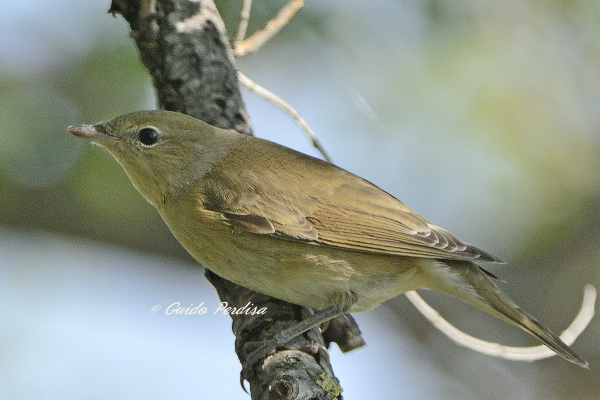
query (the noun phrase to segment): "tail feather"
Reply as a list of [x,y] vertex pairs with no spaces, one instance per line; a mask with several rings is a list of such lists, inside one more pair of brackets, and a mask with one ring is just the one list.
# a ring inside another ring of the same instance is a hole
[[588,362],[578,355],[556,335],[530,315],[524,311],[496,286],[485,271],[472,262],[456,261],[440,261],[444,266],[445,274],[451,273],[456,278],[453,285],[451,280],[445,279],[441,276],[443,283],[431,288],[452,295],[494,316],[519,327],[532,335],[549,348],[565,359],[587,369]]

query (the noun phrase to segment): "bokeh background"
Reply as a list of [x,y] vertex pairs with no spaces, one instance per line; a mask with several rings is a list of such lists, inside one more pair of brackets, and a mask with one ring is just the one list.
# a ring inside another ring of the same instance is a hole
[[[367,1],[311,0],[290,25],[261,51],[238,61],[239,70],[293,104],[311,125],[336,163],[384,188],[436,224],[508,261],[488,268],[508,282],[503,288],[520,304],[557,332],[564,330],[578,310],[585,283],[600,284],[600,2],[511,0],[501,2],[380,0]],[[105,152],[65,133],[67,125],[98,122],[130,111],[156,108],[150,79],[140,62],[125,21],[106,14],[111,2],[50,0],[34,3],[0,0],[0,399],[161,398],[244,399],[238,384],[239,364],[234,353],[229,316],[212,314],[220,301],[198,267],[172,237],[154,210],[135,190],[118,164]],[[345,390],[345,398],[452,399],[600,399],[600,324],[596,318],[573,347],[591,363],[587,372],[557,358],[531,363],[498,360],[455,346],[426,322],[404,298],[395,299],[368,313],[356,315],[369,346],[346,355],[332,348],[332,362]],[[426,292],[425,296],[454,324],[474,335],[512,345],[536,345],[527,335],[450,298]],[[308,140],[285,114],[262,99],[243,92],[257,135],[317,156]],[[257,29],[276,13],[283,1],[255,1],[249,29]],[[206,315],[168,316],[161,311],[175,301],[185,307],[205,302]],[[217,1],[230,32],[234,29],[240,1]]]

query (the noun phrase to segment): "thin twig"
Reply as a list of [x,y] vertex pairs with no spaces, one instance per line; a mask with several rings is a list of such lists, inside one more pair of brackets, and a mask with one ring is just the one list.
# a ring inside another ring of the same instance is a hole
[[251,8],[252,4],[252,0],[243,0],[242,8],[240,13],[240,17],[237,31],[232,43],[232,46],[234,49],[237,48],[244,39],[246,35]]
[[325,160],[331,163],[332,162],[325,150],[316,137],[314,132],[300,114],[291,105],[281,98],[263,87],[257,84],[242,73],[238,71],[238,81],[249,90],[255,93],[276,105],[288,113],[307,135],[310,139],[313,145],[321,154]]
[[[455,327],[446,320],[434,309],[421,298],[415,291],[405,293],[406,296],[422,315],[438,329],[456,343],[481,353],[492,356],[511,360],[532,361],[550,357],[557,354],[545,346],[519,347],[512,347],[485,341],[466,334]],[[584,295],[581,308],[578,314],[571,324],[559,337],[568,345],[573,344],[575,340],[583,331],[587,327],[595,312],[596,289],[591,285],[586,285],[584,289]]]
[[241,57],[245,55],[256,51],[261,48],[264,44],[278,33],[303,7],[306,0],[291,0],[288,4],[281,9],[277,15],[266,24],[264,28],[254,33],[247,39],[237,45],[234,46],[234,57]]

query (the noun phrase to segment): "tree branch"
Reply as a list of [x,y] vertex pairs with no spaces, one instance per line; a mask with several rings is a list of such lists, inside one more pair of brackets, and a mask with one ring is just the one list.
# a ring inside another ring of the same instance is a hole
[[[113,14],[120,14],[127,20],[144,64],[152,76],[158,97],[159,108],[186,113],[221,128],[232,129],[245,134],[252,134],[252,127],[241,97],[231,49],[223,23],[212,0],[113,0],[109,12]],[[225,280],[206,270],[206,276],[215,287],[221,299],[233,306],[242,307],[248,302],[268,309],[267,315],[233,315],[233,330],[236,336],[236,351],[245,370],[254,372],[248,377],[252,399],[288,399],[297,398],[324,399],[341,398],[341,391],[325,353],[321,351],[325,343],[318,329],[314,329],[295,339],[289,344],[294,350],[279,351],[267,358],[261,367],[244,365],[245,360],[254,343],[272,337],[276,332],[296,324],[308,314],[310,310],[259,294]],[[336,329],[331,331],[327,344],[333,340],[341,342],[340,347],[350,349],[361,343],[360,332],[349,315],[335,323]]]
[[238,76],[239,82],[252,92],[255,93],[279,107],[287,113],[306,134],[309,138],[314,146],[320,153],[326,161],[332,163],[332,161],[325,149],[317,138],[314,132],[298,111],[287,102],[265,88],[257,84],[242,73],[238,71]]

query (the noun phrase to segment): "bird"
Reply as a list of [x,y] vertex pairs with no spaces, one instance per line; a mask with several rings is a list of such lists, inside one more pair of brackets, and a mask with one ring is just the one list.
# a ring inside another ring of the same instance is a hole
[[342,314],[369,311],[388,299],[416,289],[430,289],[453,296],[527,332],[565,359],[585,368],[589,365],[556,335],[513,302],[497,285],[499,279],[479,266],[476,262],[503,263],[501,259],[459,239],[448,231],[429,222],[393,196],[368,181],[330,163],[263,139],[216,127],[185,114],[162,110],[133,112],[95,125],[70,126],[67,132],[103,147],[121,164],[133,184],[146,200],[156,208],[178,241],[201,265],[224,278],[254,291],[315,310],[315,315],[284,332],[280,332],[272,344],[280,344],[309,329]]

